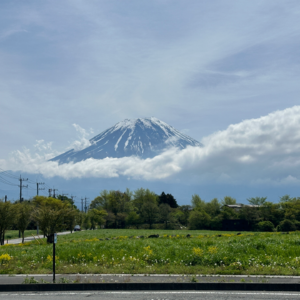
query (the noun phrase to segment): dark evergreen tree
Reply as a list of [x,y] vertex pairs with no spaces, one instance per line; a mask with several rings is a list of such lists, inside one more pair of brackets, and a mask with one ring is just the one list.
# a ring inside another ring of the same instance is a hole
[[162,194],[158,197],[159,199],[159,205],[162,204],[167,204],[172,208],[177,208],[178,206],[176,199],[174,198],[172,194],[165,194],[163,191]]

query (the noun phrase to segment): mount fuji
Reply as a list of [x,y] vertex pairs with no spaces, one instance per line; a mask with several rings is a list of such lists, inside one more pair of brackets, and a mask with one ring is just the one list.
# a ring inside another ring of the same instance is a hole
[[202,147],[203,145],[194,139],[180,132],[171,126],[156,118],[153,117],[149,118],[127,119],[121,122],[120,122],[89,140],[90,144],[89,146],[83,149],[79,150],[72,149],[51,159],[51,161],[58,161],[60,164],[72,162],[77,162],[85,160],[89,158],[99,159],[103,159],[107,157],[122,158],[120,157],[137,156],[143,158],[151,158],[159,154],[170,147],[176,147],[180,149],[186,148],[187,146]]

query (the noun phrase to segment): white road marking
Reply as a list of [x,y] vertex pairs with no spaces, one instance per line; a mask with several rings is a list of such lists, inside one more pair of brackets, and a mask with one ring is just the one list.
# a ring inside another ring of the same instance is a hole
[[218,294],[222,295],[226,294],[233,295],[265,295],[288,296],[300,296],[300,292],[283,293],[281,292],[234,292],[222,291],[220,292],[208,291],[209,292],[203,291],[150,291],[103,291],[83,292],[79,291],[77,292],[52,292],[54,293],[48,292],[26,293],[0,293],[0,297],[3,296],[29,296],[50,295],[90,295],[102,293],[103,294],[133,294],[131,293],[138,294]]

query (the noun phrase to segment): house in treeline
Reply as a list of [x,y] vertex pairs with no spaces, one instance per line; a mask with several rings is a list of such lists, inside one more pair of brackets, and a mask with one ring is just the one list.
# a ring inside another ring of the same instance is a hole
[[[250,231],[252,227],[252,223],[247,220],[241,219],[227,219],[222,221],[222,230],[227,231]],[[222,207],[227,207],[232,209],[236,212],[238,213],[243,208],[251,208],[256,209],[263,206],[264,205],[250,205],[239,203],[235,203],[237,204],[231,204],[225,205]]]

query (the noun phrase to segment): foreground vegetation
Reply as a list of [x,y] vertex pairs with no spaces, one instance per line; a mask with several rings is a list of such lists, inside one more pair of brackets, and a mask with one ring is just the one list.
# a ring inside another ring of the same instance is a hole
[[[289,234],[275,233],[261,233],[245,232],[241,234],[234,232],[193,231],[181,230],[171,231],[157,230],[103,230],[78,232],[64,236],[59,236],[56,248],[57,273],[69,274],[74,273],[117,273],[134,274],[138,273],[193,274],[245,274],[299,275],[300,257],[300,232],[296,231]],[[0,246],[0,274],[52,273],[52,244],[46,244],[45,239],[18,245]],[[159,234],[159,238],[147,238],[152,234]]]

